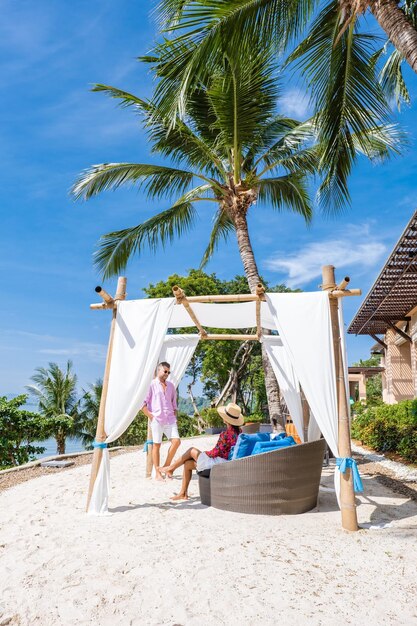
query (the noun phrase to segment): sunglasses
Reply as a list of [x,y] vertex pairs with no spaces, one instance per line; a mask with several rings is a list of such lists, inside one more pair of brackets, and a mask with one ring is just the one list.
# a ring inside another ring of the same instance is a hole
[[166,374],[170,374],[170,370],[164,370],[165,375]]

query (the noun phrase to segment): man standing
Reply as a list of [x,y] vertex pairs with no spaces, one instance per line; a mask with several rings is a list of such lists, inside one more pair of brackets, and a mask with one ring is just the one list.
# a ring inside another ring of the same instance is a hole
[[[170,373],[170,365],[166,362],[160,362],[157,368],[157,375],[152,381],[142,409],[144,413],[151,421],[151,425],[153,445],[153,462],[156,473],[156,480],[163,482],[164,478],[160,470],[160,450],[163,433],[171,443],[164,466],[169,466],[172,462],[176,451],[180,444],[176,415],[177,408],[176,399],[176,390],[174,384],[167,380]],[[172,472],[166,474],[172,478]]]

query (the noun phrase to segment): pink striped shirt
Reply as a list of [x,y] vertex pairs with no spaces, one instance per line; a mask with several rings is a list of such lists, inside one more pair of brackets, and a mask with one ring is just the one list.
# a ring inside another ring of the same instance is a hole
[[176,402],[176,390],[174,385],[171,381],[166,381],[166,390],[160,381],[156,376],[151,383],[144,403],[157,421],[163,425],[175,424],[176,420],[177,403]]

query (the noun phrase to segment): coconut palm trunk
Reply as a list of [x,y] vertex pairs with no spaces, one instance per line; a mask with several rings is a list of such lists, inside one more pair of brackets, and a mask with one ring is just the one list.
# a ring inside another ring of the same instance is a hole
[[403,10],[401,10],[395,0],[379,0],[370,3],[369,7],[372,13],[395,47],[404,57],[415,73],[417,73],[417,31],[407,18]]
[[57,433],[55,437],[57,445],[57,455],[61,455],[65,454],[66,448],[66,439],[65,434],[61,433]]
[[[247,209],[243,207],[240,211],[236,211],[233,217],[240,255],[251,293],[256,293],[256,287],[260,280],[259,274],[249,235],[246,214]],[[263,344],[262,345],[262,361],[264,370],[266,391],[268,403],[268,407],[271,423],[279,429],[285,430],[280,400],[280,393],[279,386]],[[264,329],[263,332],[269,334],[268,330]]]

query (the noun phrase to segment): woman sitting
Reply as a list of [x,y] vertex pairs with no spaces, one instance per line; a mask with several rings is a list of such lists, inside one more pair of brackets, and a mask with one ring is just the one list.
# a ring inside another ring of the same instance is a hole
[[196,448],[191,448],[184,453],[180,459],[169,466],[159,468],[160,472],[172,477],[172,474],[179,466],[184,465],[182,484],[180,493],[170,498],[175,501],[188,499],[188,488],[192,475],[193,470],[201,471],[212,468],[216,464],[227,462],[231,448],[236,444],[238,436],[241,431],[239,426],[243,425],[244,421],[240,407],[234,403],[230,403],[224,407],[218,407],[218,412],[223,420],[227,425],[227,429],[221,433],[215,447],[211,450],[206,452],[202,452]]

